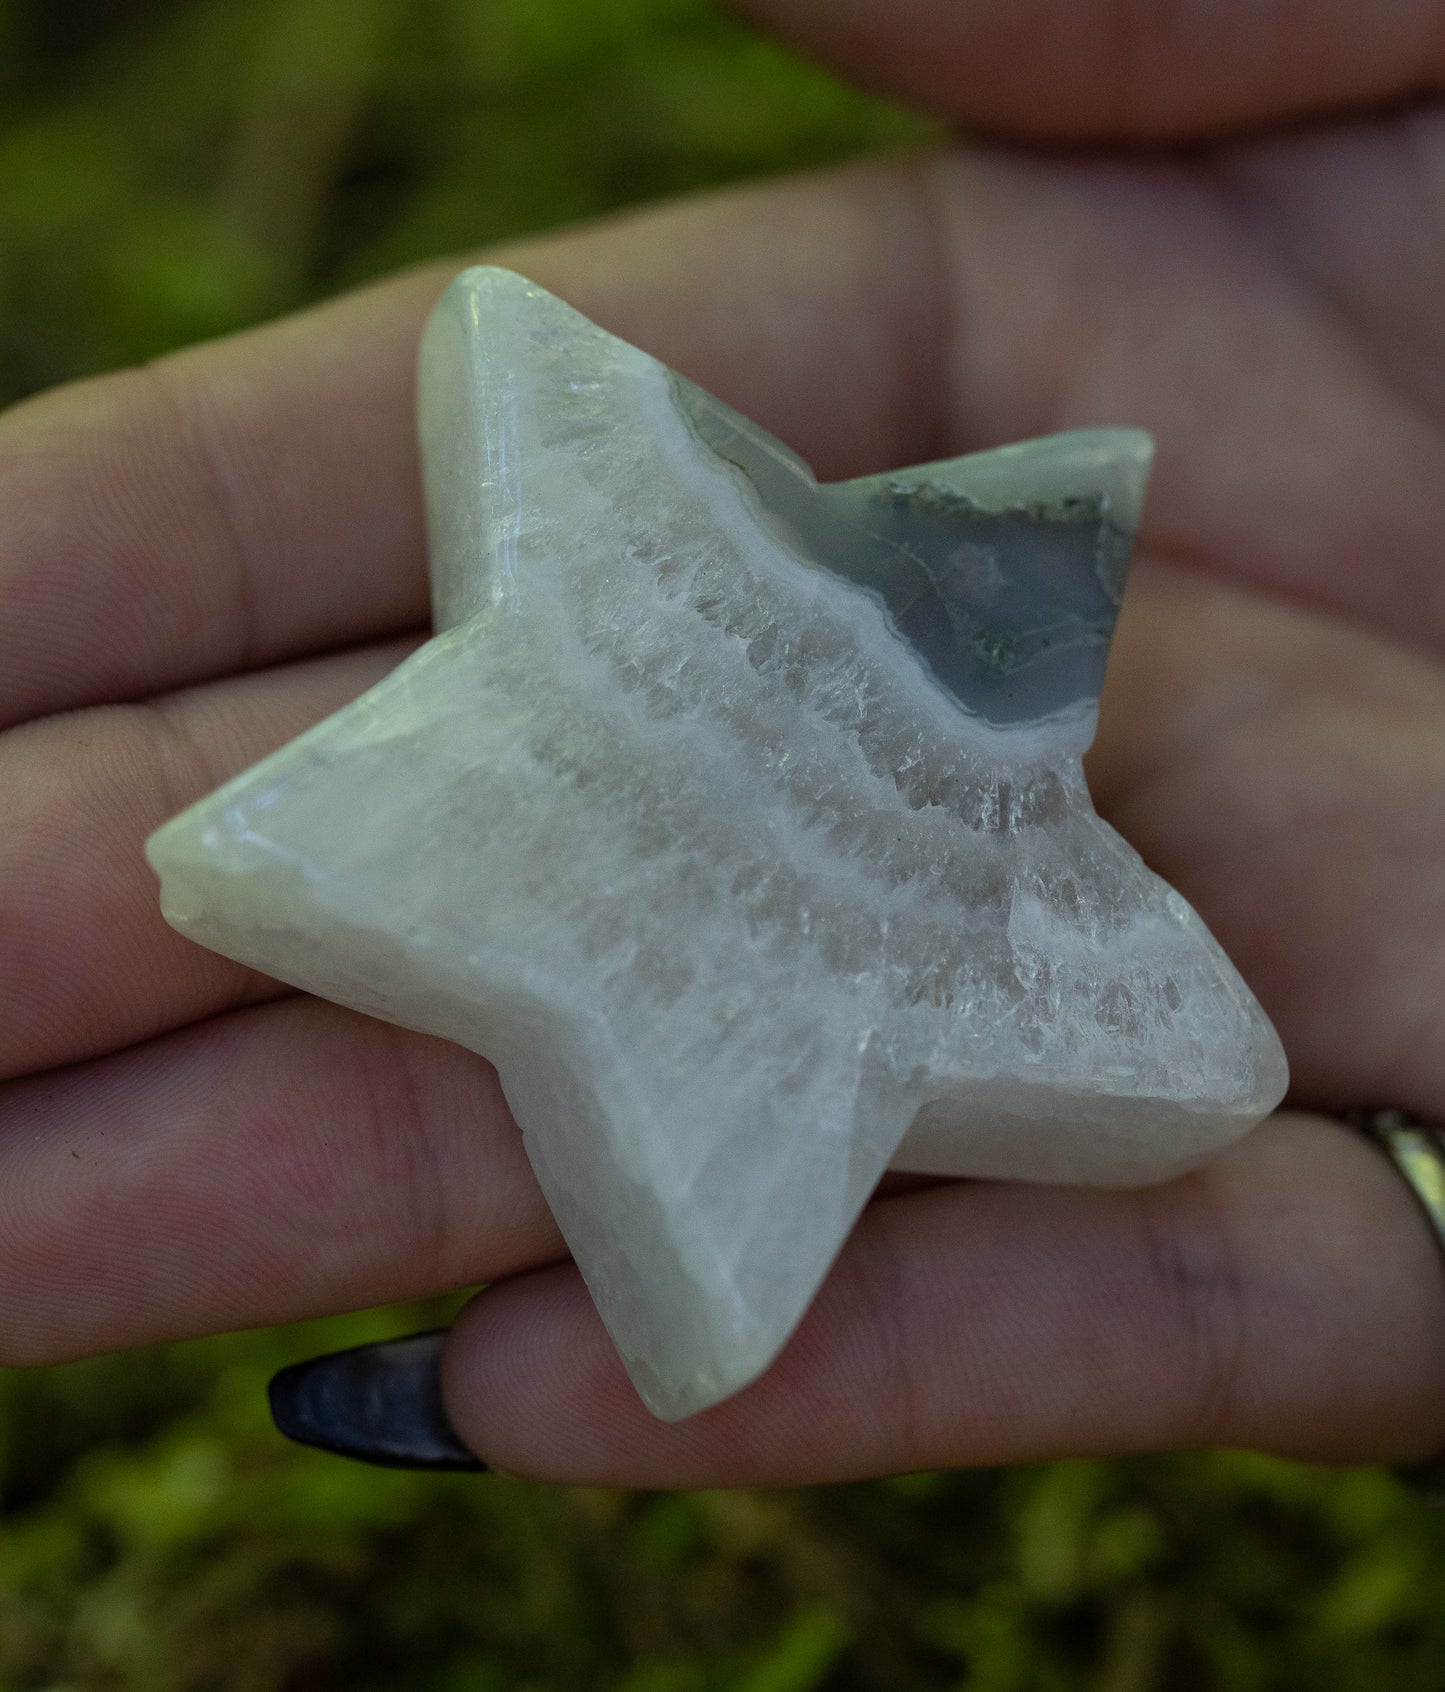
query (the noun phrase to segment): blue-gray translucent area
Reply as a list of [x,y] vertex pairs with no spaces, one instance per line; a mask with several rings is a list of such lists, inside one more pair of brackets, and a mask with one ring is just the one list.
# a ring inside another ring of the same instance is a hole
[[804,462],[751,421],[683,378],[674,378],[679,407],[702,442],[743,475],[767,524],[802,560],[836,573],[877,596],[895,632],[911,646],[933,677],[969,711],[998,726],[1037,721],[1097,701],[1124,585],[1152,448],[1147,436],[1133,429],[1089,430],[843,483],[819,485]]

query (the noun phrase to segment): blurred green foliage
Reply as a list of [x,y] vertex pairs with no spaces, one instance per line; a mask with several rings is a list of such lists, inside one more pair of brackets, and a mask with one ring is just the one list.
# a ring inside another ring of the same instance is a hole
[[[314,1352],[435,1322],[432,1307],[396,1310],[0,1377],[0,1692],[829,1692],[1439,1692],[1445,1679],[1445,1527],[1383,1473],[1319,1471],[1232,1454],[933,1476],[794,1494],[631,1495],[480,1478],[372,1472],[287,1446],[268,1426],[263,1386],[274,1368]],[[926,137],[928,126],[846,89],[692,0],[0,0],[0,398],[230,329],[386,269],[651,197]]]
[[125,363],[238,326],[400,265],[596,213],[629,201],[815,162],[928,133],[919,121],[849,90],[693,0],[65,0],[0,0],[0,398],[10,397],[76,373]]
[[271,1370],[317,1350],[432,1323],[437,1307],[415,1307],[0,1377],[0,1688],[13,1692],[691,1692],[1313,1692],[1438,1692],[1445,1677],[1445,1530],[1389,1477],[1373,1471],[1324,1472],[1240,1454],[1063,1464],[787,1493],[632,1494],[478,1477],[368,1470],[285,1445],[266,1420],[264,1386]]

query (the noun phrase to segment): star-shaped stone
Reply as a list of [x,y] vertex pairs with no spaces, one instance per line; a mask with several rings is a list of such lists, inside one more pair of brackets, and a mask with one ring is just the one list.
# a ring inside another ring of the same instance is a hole
[[313,993],[468,1046],[496,1063],[542,1186],[640,1392],[660,1416],[685,1416],[738,1389],[766,1366],[794,1327],[884,1168],[1109,1185],[1153,1182],[1200,1162],[1267,1112],[1284,1092],[1285,1062],[1270,1024],[1201,922],[1092,811],[1081,771],[1149,459],[1148,438],[1129,430],[1090,430],[832,487],[747,420],[519,276],[480,268],[456,280],[422,343],[420,403],[438,633],[373,690],[166,825],[149,843],[169,921],[201,942]]

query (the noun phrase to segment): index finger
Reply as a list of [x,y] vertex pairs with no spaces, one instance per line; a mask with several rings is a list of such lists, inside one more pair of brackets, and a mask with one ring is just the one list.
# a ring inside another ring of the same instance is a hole
[[[0,727],[76,706],[127,700],[422,626],[427,614],[426,560],[412,401],[416,342],[428,310],[458,265],[434,266],[267,327],[29,401],[0,420]],[[913,368],[897,351],[925,338],[914,321],[931,296],[923,266],[894,266],[895,253],[918,243],[917,212],[892,171],[864,169],[650,212],[495,255],[778,429],[832,473],[927,454],[926,415],[906,402]]]

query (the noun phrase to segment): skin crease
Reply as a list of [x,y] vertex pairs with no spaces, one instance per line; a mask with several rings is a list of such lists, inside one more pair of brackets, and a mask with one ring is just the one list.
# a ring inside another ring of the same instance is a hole
[[0,1361],[17,1364],[368,1305],[485,1280],[447,1350],[447,1399],[458,1429],[494,1466],[576,1480],[654,1486],[831,1480],[916,1467],[1226,1442],[1337,1460],[1413,1459],[1445,1447],[1445,1273],[1407,1187],[1371,1146],[1314,1113],[1383,1100],[1445,1117],[1445,567],[1445,113],[1437,102],[1445,14],[1422,0],[1126,4],[754,0],[749,10],[968,127],[1054,141],[1050,150],[992,139],[659,208],[497,255],[758,418],[834,478],[1091,422],[1151,428],[1160,454],[1089,773],[1101,809],[1201,911],[1275,1018],[1292,1060],[1295,1106],[1195,1176],[1125,1195],[975,1183],[896,1190],[873,1204],[793,1344],[753,1389],[684,1424],[656,1424],[632,1396],[536,1189],[491,1069],[465,1052],[293,995],[181,940],[161,922],[140,842],[171,812],[366,687],[393,664],[425,620],[425,562],[410,408],[415,335],[452,265],[418,272],[268,328],[24,403],[0,420],[0,1277]]

